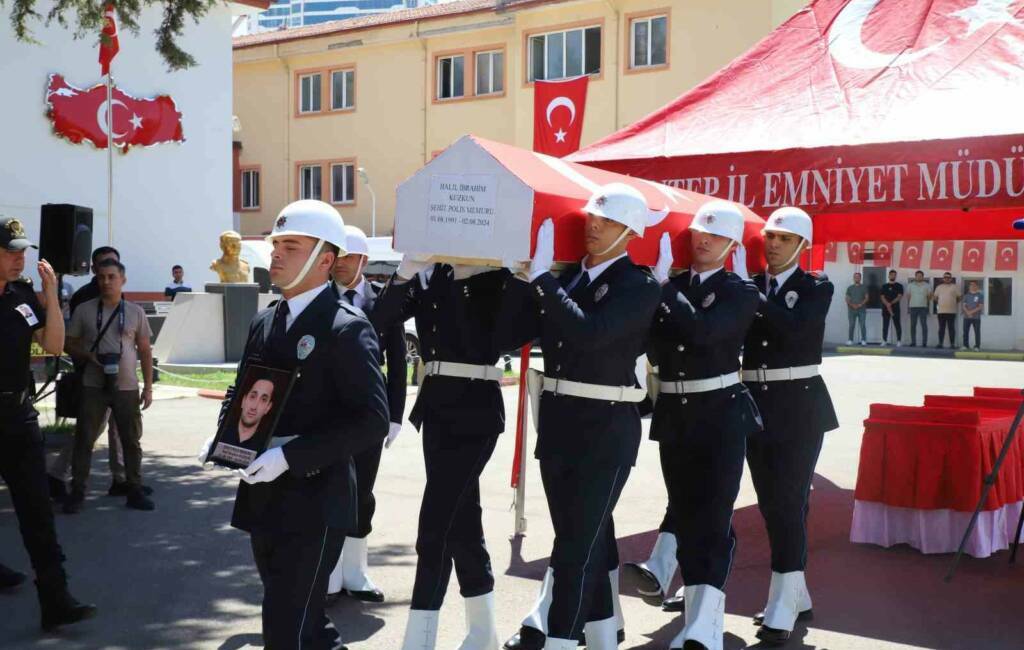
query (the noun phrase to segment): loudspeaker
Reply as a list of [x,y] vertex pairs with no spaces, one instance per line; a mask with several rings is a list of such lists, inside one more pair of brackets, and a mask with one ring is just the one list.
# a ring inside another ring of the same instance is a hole
[[41,208],[41,220],[39,257],[48,261],[56,273],[76,276],[89,274],[91,260],[93,212],[91,208],[67,204],[44,204]]

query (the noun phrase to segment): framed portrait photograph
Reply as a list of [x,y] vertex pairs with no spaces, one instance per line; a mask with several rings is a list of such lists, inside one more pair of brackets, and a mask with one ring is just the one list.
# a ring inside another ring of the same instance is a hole
[[265,366],[251,365],[246,370],[238,384],[238,389],[233,397],[226,416],[216,434],[206,460],[222,467],[244,469],[261,453],[266,449],[272,437],[284,405],[297,375],[297,370],[284,370]]

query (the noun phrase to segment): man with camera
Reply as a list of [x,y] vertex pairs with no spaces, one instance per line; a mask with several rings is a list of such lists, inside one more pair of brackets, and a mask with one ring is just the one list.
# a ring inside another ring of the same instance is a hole
[[[92,450],[101,429],[105,411],[110,408],[124,452],[127,487],[127,507],[140,510],[154,510],[154,504],[143,492],[141,477],[141,409],[148,408],[152,401],[152,369],[151,332],[143,308],[124,300],[122,290],[126,279],[124,265],[114,260],[105,260],[97,267],[96,277],[100,297],[83,302],[75,311],[69,325],[67,351],[77,360],[84,363],[80,404],[76,427],[72,467],[72,487],[62,511],[69,514],[80,512],[84,502],[85,490],[91,466]],[[141,360],[144,385],[140,396],[135,368],[137,360]]]

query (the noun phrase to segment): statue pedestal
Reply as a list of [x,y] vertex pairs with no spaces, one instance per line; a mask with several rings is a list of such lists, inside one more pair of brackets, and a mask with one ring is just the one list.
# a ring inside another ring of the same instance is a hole
[[207,283],[204,290],[210,294],[219,294],[223,296],[223,314],[224,360],[229,362],[240,361],[244,350],[250,322],[257,312],[259,303],[259,285],[252,283]]

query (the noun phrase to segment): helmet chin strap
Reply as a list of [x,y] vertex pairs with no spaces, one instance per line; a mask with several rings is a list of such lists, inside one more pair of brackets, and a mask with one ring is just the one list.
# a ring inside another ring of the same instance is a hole
[[626,236],[632,231],[627,227],[623,231],[616,239],[615,241],[604,250],[597,254],[597,256],[601,256],[605,255],[612,250],[621,243]]
[[286,285],[281,287],[282,290],[290,290],[300,284],[305,278],[323,247],[325,240],[320,239],[312,250],[303,267],[294,279]]
[[801,239],[801,243],[797,247],[794,252],[787,261],[783,264],[783,268],[788,268],[790,265],[803,251],[805,249],[806,239]]
[[362,272],[368,259],[368,257],[362,254],[359,266],[352,280],[348,285],[344,285],[346,289],[351,289],[358,285],[361,280]]
[[715,262],[716,264],[722,262],[725,258],[734,248],[733,246],[734,244],[738,245],[740,244],[733,239],[730,245],[726,246],[722,253],[716,258]]

